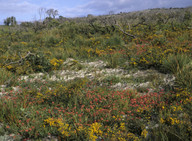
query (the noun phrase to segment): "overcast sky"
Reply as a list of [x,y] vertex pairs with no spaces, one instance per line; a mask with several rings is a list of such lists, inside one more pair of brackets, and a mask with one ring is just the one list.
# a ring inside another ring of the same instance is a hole
[[110,10],[116,12],[114,13],[125,12],[135,11],[153,8],[160,8],[181,7],[185,7],[192,6],[192,0],[0,0],[0,23],[3,23],[4,19],[11,16],[15,16],[17,21],[30,21],[39,20],[40,18],[38,11],[39,8],[44,8],[48,9],[52,8],[58,11],[60,16],[69,17],[86,16],[89,14],[97,15],[108,14]]

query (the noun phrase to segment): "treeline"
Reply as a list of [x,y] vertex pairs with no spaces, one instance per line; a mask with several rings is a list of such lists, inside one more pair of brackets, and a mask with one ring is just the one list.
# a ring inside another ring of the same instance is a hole
[[[59,16],[59,18],[55,18],[55,16],[47,16],[43,22],[44,25],[48,25],[57,26],[58,24],[62,24],[64,22],[69,21],[67,22],[84,23],[92,24],[95,23],[100,24],[104,26],[107,25],[115,24],[116,21],[120,22],[124,24],[136,26],[138,24],[165,24],[169,22],[170,23],[182,23],[190,20],[192,16],[192,7],[189,7],[185,8],[171,8],[167,9],[165,8],[161,9],[159,8],[155,9],[151,9],[142,11],[130,12],[126,13],[122,12],[118,14],[111,14],[107,15],[95,16],[91,14],[88,14],[87,17],[65,18],[67,17]],[[24,22],[20,24],[22,25],[20,26],[30,26],[30,22]],[[33,23],[36,24],[37,21]]]

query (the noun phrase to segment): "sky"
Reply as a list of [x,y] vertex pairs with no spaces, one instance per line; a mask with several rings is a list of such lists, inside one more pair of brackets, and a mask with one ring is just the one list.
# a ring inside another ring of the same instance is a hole
[[[32,21],[39,20],[40,18],[39,9],[41,8],[58,10],[58,12],[59,16],[68,17],[81,17],[89,15],[87,14],[97,15],[101,15],[108,14],[111,10],[115,13],[124,12],[129,12],[155,8],[185,7],[192,6],[192,0],[0,0],[0,24],[2,24],[5,18],[13,16],[16,17],[16,20],[21,22],[22,21]],[[46,14],[42,14],[42,18],[44,18]]]

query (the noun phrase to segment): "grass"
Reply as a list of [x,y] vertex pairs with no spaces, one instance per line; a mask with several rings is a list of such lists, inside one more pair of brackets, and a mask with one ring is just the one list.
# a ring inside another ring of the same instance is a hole
[[169,55],[167,59],[163,61],[162,67],[167,71],[169,71],[174,74],[175,74],[176,78],[176,83],[177,87],[183,88],[184,87],[189,88],[187,89],[191,89],[192,87],[192,74],[191,76],[192,72],[192,67],[191,60],[192,60],[190,56],[182,54],[179,54],[175,55]]

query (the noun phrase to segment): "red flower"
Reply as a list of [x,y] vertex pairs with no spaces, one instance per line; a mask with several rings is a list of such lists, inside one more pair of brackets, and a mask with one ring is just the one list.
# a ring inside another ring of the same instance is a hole
[[77,116],[81,117],[83,115],[80,114]]
[[30,119],[27,119],[26,122],[29,123]]
[[96,102],[99,100],[96,98],[93,100]]
[[94,109],[92,105],[89,107],[92,109]]

